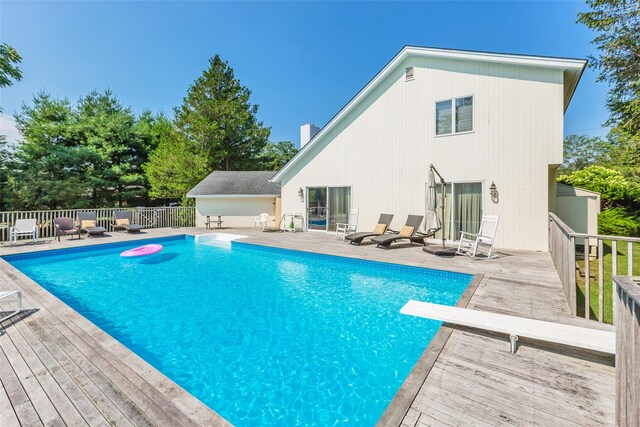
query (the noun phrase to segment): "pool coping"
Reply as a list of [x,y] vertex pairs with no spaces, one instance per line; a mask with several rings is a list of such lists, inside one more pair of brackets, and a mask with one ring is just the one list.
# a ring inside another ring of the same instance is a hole
[[[390,426],[400,426],[441,353],[445,346],[456,325],[444,322],[438,330],[427,347],[414,366],[376,424],[377,427]],[[476,274],[466,288],[455,307],[466,308],[471,300],[483,278],[485,274]]]
[[[194,238],[198,235],[186,232],[170,236],[141,238],[118,242],[101,242],[76,248],[46,249],[0,256],[0,269],[7,266],[11,269],[15,280],[37,286],[38,292],[45,292],[47,298],[52,298],[57,305],[61,304],[73,314],[72,318],[80,317],[90,328],[80,326],[91,335],[99,334],[105,336],[118,346],[117,350],[110,344],[110,349],[120,358],[127,359],[130,364],[138,366],[133,370],[143,378],[142,371],[146,375],[150,374],[170,389],[186,395],[211,412],[214,418],[209,425],[232,425],[230,422],[174,381],[112,336],[12,265],[9,261],[16,260],[45,257],[47,252],[51,255],[86,252],[102,247],[106,249],[130,245],[136,242],[174,240]],[[456,325],[443,323],[412,369],[376,424],[378,426],[400,426]],[[398,267],[464,275],[473,277],[457,302],[456,307],[466,307],[470,301],[483,278],[484,274],[474,274],[452,270],[432,268],[394,262],[370,260],[364,258],[330,254],[268,245],[254,242],[238,241],[241,245],[253,246],[287,252],[296,252],[327,257],[344,259],[382,265],[388,268]],[[33,298],[41,305],[46,306],[39,298]],[[195,408],[181,408],[187,413]],[[94,328],[98,331],[89,331]],[[174,403],[179,407],[183,405]]]

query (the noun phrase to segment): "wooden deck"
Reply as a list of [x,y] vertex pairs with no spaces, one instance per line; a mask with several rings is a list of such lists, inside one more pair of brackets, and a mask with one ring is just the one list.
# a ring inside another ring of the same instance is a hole
[[[5,324],[4,334],[0,336],[0,426],[33,425],[226,425],[225,420],[94,325],[5,262],[0,259],[0,290],[17,289],[23,292],[26,312]],[[445,325],[424,354],[380,421],[381,425],[425,426],[430,425],[614,425],[614,373],[612,358],[593,355],[570,349],[522,340],[517,354],[511,355],[506,337]],[[253,230],[225,230],[233,233],[249,235],[247,242],[294,249],[450,270],[482,275],[475,291],[469,293],[467,307],[588,327],[613,330],[608,326],[572,317],[565,302],[560,282],[548,254],[529,252],[500,253],[497,259],[476,261],[466,258],[442,259],[423,253],[418,246],[381,250],[369,245],[358,247],[345,244],[324,233],[263,233]],[[35,245],[0,246],[0,255],[111,242],[142,237],[113,232],[111,237],[78,241],[47,242]],[[193,229],[148,230],[143,237],[207,232]]]
[[[224,419],[111,337],[4,261],[0,260],[0,289],[17,289],[23,292],[25,312],[4,323],[4,332],[0,337],[0,426],[79,426],[83,425],[98,426],[116,425],[121,426],[218,426],[229,425]],[[184,233],[186,230],[161,229],[148,231],[140,236],[112,232],[110,237],[57,242],[46,240],[34,245],[0,246],[0,255],[77,246]]]

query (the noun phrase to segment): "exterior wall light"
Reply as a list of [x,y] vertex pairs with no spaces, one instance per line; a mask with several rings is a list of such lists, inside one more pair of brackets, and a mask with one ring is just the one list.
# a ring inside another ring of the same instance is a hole
[[302,203],[303,201],[304,203],[304,192],[303,188],[300,187],[298,191],[298,195]]
[[497,187],[493,181],[489,188],[491,199],[493,203],[498,203],[499,199],[499,192],[497,191]]

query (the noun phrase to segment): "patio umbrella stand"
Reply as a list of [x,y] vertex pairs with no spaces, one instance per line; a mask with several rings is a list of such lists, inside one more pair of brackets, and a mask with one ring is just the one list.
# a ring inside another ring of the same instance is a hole
[[[428,245],[423,248],[423,251],[437,256],[446,257],[454,257],[456,253],[456,248],[447,248],[445,244],[444,223],[445,204],[446,182],[432,164],[429,167],[427,191],[425,197],[425,230],[429,233],[442,229],[442,245]],[[441,204],[440,204],[443,222],[441,222],[437,214],[436,210],[438,206],[437,200],[436,183],[435,177],[436,173],[440,179],[442,187],[441,196]]]

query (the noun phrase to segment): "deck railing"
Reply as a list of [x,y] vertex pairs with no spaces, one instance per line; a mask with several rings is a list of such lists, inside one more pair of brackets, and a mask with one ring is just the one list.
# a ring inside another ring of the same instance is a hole
[[[572,313],[581,315],[588,319],[594,319],[602,322],[613,323],[616,301],[615,288],[612,277],[620,274],[625,274],[630,276],[634,275],[634,262],[639,262],[634,257],[634,246],[640,244],[640,238],[580,233],[575,232],[554,214],[549,213],[549,249],[557,271],[560,277]],[[596,250],[591,252],[590,247],[595,245]]]
[[617,300],[616,309],[616,354],[615,358],[616,394],[616,426],[640,426],[640,287],[638,283],[639,277],[614,276]]
[[134,223],[139,224],[146,228],[179,227],[194,227],[196,223],[195,207],[139,207],[135,208],[105,208],[22,211],[10,211],[0,212],[0,225],[6,226],[0,229],[0,241],[8,240],[9,227],[13,225],[17,219],[30,219],[35,218],[39,228],[39,237],[47,238],[55,236],[55,229],[53,225],[53,219],[60,217],[68,217],[76,219],[78,212],[95,212],[97,216],[97,225],[111,230],[114,220],[114,212],[128,210],[132,211],[132,219]]
[[576,290],[575,246],[574,232],[562,221],[555,215],[555,214],[549,213],[549,250],[555,267],[559,275],[568,304],[573,315],[577,315]]

